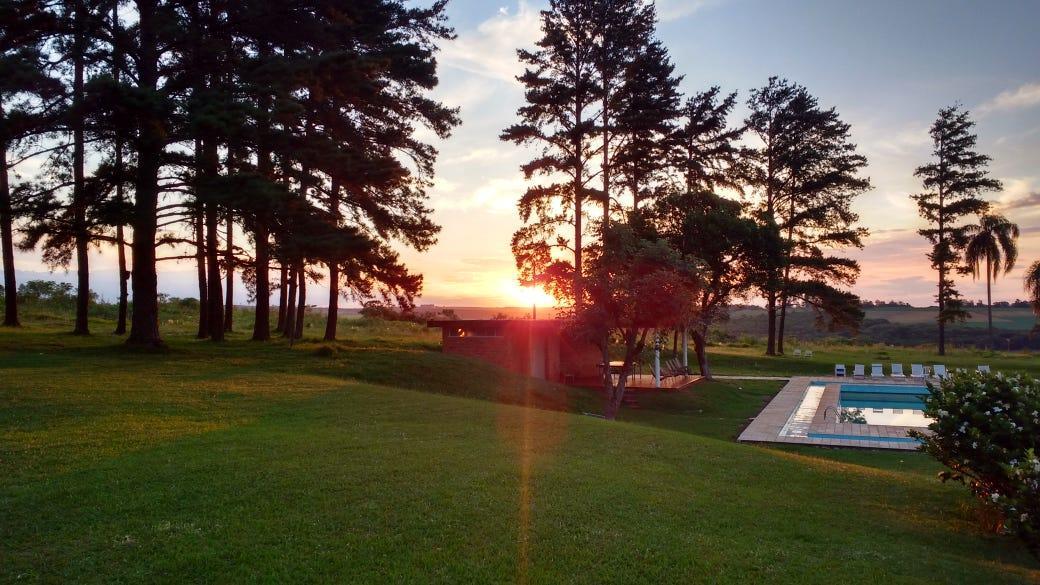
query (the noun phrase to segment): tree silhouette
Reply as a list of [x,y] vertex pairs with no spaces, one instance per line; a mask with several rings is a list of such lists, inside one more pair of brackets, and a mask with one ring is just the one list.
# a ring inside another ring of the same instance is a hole
[[787,308],[792,301],[799,300],[816,310],[819,317],[828,319],[831,326],[855,328],[864,317],[856,296],[842,289],[854,284],[859,272],[857,261],[833,254],[831,250],[861,246],[867,230],[855,226],[859,219],[850,207],[855,197],[870,188],[869,179],[859,176],[867,162],[851,141],[850,125],[842,121],[834,108],[822,109],[815,98],[802,86],[774,77],[763,88],[753,91],[748,103],[752,111],[747,121],[748,129],[760,139],[761,146],[749,155],[748,182],[762,194],[755,213],[765,225],[775,224],[784,242],[780,265],[762,284],[769,317],[767,353],[782,353]]
[[954,284],[951,273],[958,269],[961,254],[968,242],[970,225],[960,222],[965,218],[986,212],[990,205],[979,197],[982,193],[1001,189],[1001,182],[989,177],[987,167],[991,157],[976,152],[977,137],[972,131],[974,124],[968,112],[956,105],[941,109],[929,132],[933,142],[933,161],[916,169],[915,176],[921,179],[925,191],[911,196],[917,203],[919,214],[931,226],[918,231],[933,245],[928,257],[932,266],[938,273],[937,295],[939,336],[938,343],[938,355],[945,355],[946,324],[967,318],[961,297]]
[[11,170],[28,159],[39,138],[55,121],[53,113],[61,94],[59,82],[45,74],[46,59],[42,51],[43,44],[58,26],[52,14],[44,10],[41,2],[34,0],[8,0],[0,4],[0,245],[4,270],[5,326],[19,326],[16,278],[14,264],[14,242],[13,237],[15,213],[12,197]]
[[988,332],[991,350],[994,346],[991,284],[1001,273],[1008,274],[1014,267],[1018,255],[1017,242],[1019,235],[1019,227],[1003,216],[986,214],[980,218],[979,224],[970,226],[966,233],[969,239],[965,249],[965,261],[970,267],[974,278],[978,278],[981,266],[985,265],[984,271],[987,289],[987,306]]
[[1029,296],[1029,300],[1036,315],[1040,318],[1040,259],[1031,265],[1027,270],[1024,277],[1024,287]]

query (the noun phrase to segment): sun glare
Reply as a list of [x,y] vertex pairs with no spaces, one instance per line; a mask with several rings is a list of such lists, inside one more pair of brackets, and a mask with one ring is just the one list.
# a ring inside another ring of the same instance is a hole
[[524,307],[534,305],[541,307],[553,307],[556,303],[554,298],[539,286],[522,286],[516,281],[512,279],[508,279],[503,282],[503,298],[509,301],[509,303]]

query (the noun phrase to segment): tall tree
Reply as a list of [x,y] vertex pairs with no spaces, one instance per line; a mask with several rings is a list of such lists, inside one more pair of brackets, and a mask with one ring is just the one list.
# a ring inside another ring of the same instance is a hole
[[855,327],[862,318],[857,297],[840,289],[854,283],[859,271],[859,263],[831,252],[849,247],[861,247],[865,229],[856,227],[858,216],[850,209],[854,198],[871,187],[869,180],[859,175],[867,163],[850,139],[850,126],[842,121],[834,108],[823,109],[805,87],[772,77],[765,87],[753,91],[748,104],[752,112],[748,119],[748,128],[759,138],[761,145],[751,158],[750,183],[762,194],[755,213],[766,225],[775,224],[783,237],[782,261],[777,273],[763,283],[769,317],[767,353],[782,353],[787,306],[796,299],[804,302],[837,325]]
[[[541,36],[534,51],[518,49],[518,58],[528,68],[517,78],[525,89],[525,104],[518,109],[520,122],[504,130],[500,139],[523,145],[535,145],[540,149],[538,156],[521,167],[526,178],[545,177],[548,183],[531,186],[520,199],[519,212],[525,225],[513,235],[512,248],[523,280],[560,282],[556,290],[558,298],[571,298],[576,306],[582,305],[584,213],[584,204],[597,195],[590,185],[595,175],[592,167],[597,129],[595,108],[601,93],[596,76],[597,56],[596,33],[591,26],[597,16],[595,3],[586,1],[551,0],[548,9],[541,12]],[[562,231],[566,226],[572,231],[570,237]]]
[[5,0],[0,3],[0,245],[4,272],[5,326],[18,326],[17,282],[14,264],[14,209],[12,203],[11,173],[13,168],[28,159],[27,153],[16,150],[20,145],[32,149],[35,139],[48,130],[53,123],[51,111],[60,93],[60,84],[46,74],[42,45],[55,29],[56,23],[52,13],[43,9],[42,3],[36,0]]
[[938,312],[937,321],[939,330],[938,355],[945,355],[946,343],[946,324],[967,318],[960,294],[953,281],[953,273],[958,270],[962,252],[967,244],[970,225],[962,222],[965,218],[986,213],[990,205],[979,197],[982,193],[1001,189],[1001,182],[988,176],[987,167],[991,158],[976,151],[977,136],[973,132],[974,122],[967,111],[957,105],[941,109],[929,132],[933,142],[933,161],[917,168],[914,175],[921,180],[925,191],[911,196],[917,203],[919,214],[930,226],[917,232],[930,242],[932,249],[928,255],[932,268],[938,272],[937,296]]
[[971,269],[974,278],[979,278],[980,268],[984,265],[987,296],[987,318],[989,343],[990,349],[994,348],[991,283],[1002,273],[1007,274],[1013,269],[1018,256],[1017,241],[1020,231],[1018,225],[1011,222],[1004,216],[986,214],[981,217],[978,225],[971,225],[966,232],[968,239],[965,249],[965,260]]

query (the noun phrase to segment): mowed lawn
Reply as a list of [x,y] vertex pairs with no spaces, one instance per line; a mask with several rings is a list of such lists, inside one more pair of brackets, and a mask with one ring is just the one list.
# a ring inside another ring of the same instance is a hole
[[[732,442],[741,427],[780,386],[774,382],[701,383],[685,393],[638,395],[640,406],[615,423],[579,414],[600,409],[595,393],[532,382],[476,362],[440,355],[424,330],[402,324],[358,326],[343,343],[252,344],[240,333],[224,344],[194,341],[187,331],[171,331],[169,353],[130,353],[108,334],[77,338],[32,322],[19,331],[0,331],[0,582],[176,582],[282,581],[603,583],[610,582],[804,583],[897,582],[1019,583],[1040,580],[1040,566],[1014,540],[980,532],[963,488],[938,483],[935,464],[922,454],[752,446]],[[731,371],[740,355],[720,357]]]

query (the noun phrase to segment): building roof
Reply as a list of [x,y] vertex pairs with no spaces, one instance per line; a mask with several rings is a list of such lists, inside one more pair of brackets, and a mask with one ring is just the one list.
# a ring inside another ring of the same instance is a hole
[[478,327],[506,326],[510,328],[525,327],[550,328],[558,328],[562,326],[562,321],[555,319],[538,319],[534,320],[528,319],[460,319],[456,320],[434,320],[428,321],[427,326],[430,328],[455,328]]

